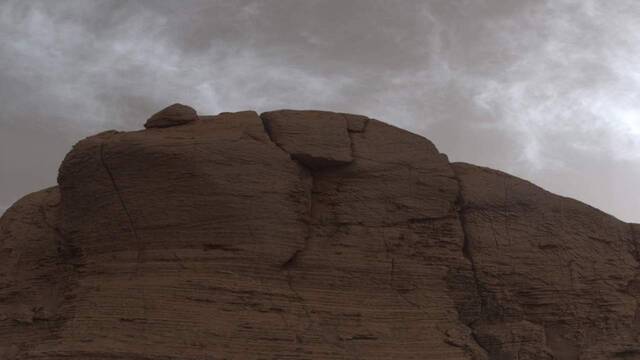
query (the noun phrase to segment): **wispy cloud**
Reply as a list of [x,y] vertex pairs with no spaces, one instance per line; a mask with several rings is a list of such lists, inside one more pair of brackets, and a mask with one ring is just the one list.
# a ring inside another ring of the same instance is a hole
[[512,127],[523,140],[522,160],[541,168],[551,165],[564,165],[570,161],[558,153],[548,153],[549,141],[556,141],[558,136],[563,137],[563,145],[591,154],[605,154],[615,160],[640,160],[640,80],[638,76],[640,55],[640,25],[636,20],[640,14],[640,8],[618,7],[596,2],[552,1],[531,13],[492,24],[502,46],[511,52],[520,54],[516,60],[502,65],[501,71],[482,76],[470,74],[476,104],[496,115],[496,124]]
[[55,168],[74,140],[107,128],[138,129],[148,115],[174,100],[192,104],[202,113],[250,109],[265,110],[284,107],[315,108],[364,113],[420,133],[431,139],[452,158],[500,168],[530,179],[551,190],[581,199],[626,219],[638,218],[640,204],[630,204],[629,194],[638,194],[640,159],[640,67],[640,4],[632,0],[604,2],[581,0],[451,2],[447,1],[407,1],[393,7],[383,0],[311,1],[280,0],[223,2],[195,1],[88,2],[75,0],[61,2],[8,0],[0,4],[0,163],[0,201],[9,203],[26,193],[54,182]]

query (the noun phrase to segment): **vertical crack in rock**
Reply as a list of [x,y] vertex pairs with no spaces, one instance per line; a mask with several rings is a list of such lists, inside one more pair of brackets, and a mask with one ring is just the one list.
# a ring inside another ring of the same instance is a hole
[[314,193],[316,189],[316,183],[314,170],[296,159],[290,153],[274,140],[271,129],[266,120],[260,116],[265,131],[272,143],[288,155],[290,159],[296,163],[300,168],[306,172],[310,178],[311,182],[309,186],[308,199],[309,202],[306,217],[304,221],[307,227],[307,232],[304,239],[304,244],[302,248],[295,250],[293,254],[280,266],[286,273],[286,278],[288,287],[302,308],[311,325],[317,327],[319,335],[325,343],[329,344],[357,360],[361,359],[353,350],[349,349],[341,343],[339,339],[336,341],[331,341],[326,334],[331,332],[325,330],[322,324],[314,320],[305,298],[300,293],[293,284],[293,279],[292,270],[297,265],[300,258],[308,249],[311,236],[312,236],[312,224],[314,204]]
[[476,263],[472,253],[470,238],[467,231],[467,222],[464,208],[466,204],[463,194],[462,182],[454,167],[450,165],[450,167],[454,174],[454,177],[458,184],[458,195],[456,201],[456,210],[458,214],[460,225],[463,235],[463,239],[462,254],[468,261],[470,265],[475,286],[476,297],[479,299],[480,312],[475,319],[466,324],[471,330],[471,336],[481,349],[488,353],[486,354],[491,354],[489,350],[479,341],[475,333],[474,327],[475,323],[485,315],[487,306],[486,299],[483,292],[481,283],[478,276],[478,271]]
[[137,275],[139,271],[139,267],[141,258],[142,248],[142,243],[140,238],[134,225],[134,223],[120,190],[116,183],[115,178],[112,172],[108,166],[105,159],[104,154],[104,147],[105,143],[103,141],[100,145],[100,160],[107,173],[119,201],[128,220],[128,224],[131,232],[135,239],[137,244],[137,248],[136,263],[135,274]]
[[291,158],[291,154],[284,149],[281,145],[276,142],[272,133],[272,130],[268,122],[262,115],[259,115],[261,121],[264,129],[271,142],[280,149],[284,152]]
[[289,269],[295,265],[300,256],[308,247],[311,234],[311,221],[313,209],[314,199],[315,178],[314,175],[313,170],[307,167],[299,161],[291,157],[291,154],[287,151],[274,140],[271,129],[267,121],[261,116],[260,117],[265,133],[267,134],[272,143],[288,155],[290,159],[296,163],[300,168],[307,172],[311,179],[311,183],[309,187],[308,198],[309,203],[305,220],[307,227],[307,233],[304,239],[304,244],[302,248],[295,250],[293,254],[281,266],[281,268],[287,270],[289,273]]
[[634,257],[640,264],[640,247],[638,243],[639,241],[640,243],[640,234],[638,234],[635,227],[637,226],[640,227],[640,225],[635,225],[632,223],[629,224],[631,235],[632,247],[634,251]]
[[[474,279],[476,293],[479,298],[480,302],[480,312],[482,316],[486,308],[486,301],[483,294],[480,281],[477,274],[478,270],[470,248],[470,242],[469,237],[466,231],[466,221],[465,217],[464,212],[461,207],[459,213],[459,217],[462,230],[463,234],[463,244],[462,251],[463,255],[469,262],[471,267],[473,279]],[[460,194],[460,205],[465,204]]]
[[57,240],[57,248],[58,254],[62,259],[64,263],[71,265],[75,272],[81,265],[78,259],[82,256],[79,248],[73,245],[70,240],[66,238],[62,232],[59,227],[52,225],[48,220],[45,208],[41,205],[39,209],[41,215],[44,223],[54,234]]
[[349,138],[350,142],[350,148],[351,156],[354,160],[356,157],[355,145],[353,137],[353,133],[365,133],[369,124],[370,120],[369,118],[365,118],[364,121],[362,128],[356,131],[349,126],[349,120],[346,115],[342,115],[345,119],[345,123],[347,124],[347,134]]
[[[135,227],[132,217],[126,204],[112,172],[108,166],[104,154],[104,150],[105,142],[100,142],[100,161],[106,171],[123,210],[127,218],[130,230],[135,239],[137,251],[136,258],[135,270],[131,277],[138,277],[142,253],[142,241]],[[143,313],[142,318],[146,320],[148,318],[147,313],[147,299],[144,286],[139,286],[142,303],[142,311]]]
[[314,203],[315,181],[313,170],[306,167],[294,159],[293,160],[302,168],[308,171],[311,181],[309,188],[308,197],[309,204],[305,221],[307,225],[307,232],[304,239],[304,244],[302,248],[295,251],[288,260],[281,265],[281,269],[285,270],[288,287],[302,308],[311,325],[315,325],[318,329],[318,333],[325,343],[335,347],[344,352],[350,353],[356,360],[360,358],[338,341],[331,341],[326,334],[331,332],[325,331],[324,326],[313,319],[311,312],[308,307],[305,299],[295,287],[293,281],[292,269],[296,266],[299,259],[308,248],[312,232],[312,222]]
[[308,193],[308,200],[309,202],[306,217],[304,221],[307,227],[307,233],[304,239],[304,244],[302,248],[295,250],[293,254],[281,266],[282,269],[287,270],[288,275],[291,267],[295,266],[299,258],[308,248],[312,230],[312,220],[314,204],[315,178],[313,170],[294,158],[293,158],[291,154],[274,140],[273,134],[268,122],[264,117],[260,115],[261,122],[265,131],[272,143],[288,155],[290,159],[296,163],[303,171],[307,172],[310,178],[311,182]]
[[302,248],[295,250],[293,254],[289,258],[289,259],[282,264],[281,268],[286,270],[288,274],[290,269],[296,265],[301,255],[308,249],[311,236],[312,236],[312,222],[314,203],[315,182],[315,178],[312,170],[307,168],[303,165],[296,161],[299,166],[307,171],[309,175],[311,180],[311,184],[309,185],[308,198],[309,203],[308,206],[307,213],[304,220],[306,224],[306,234],[304,238],[304,243]]
[[355,153],[356,155],[355,149],[353,137],[353,132],[349,130],[347,132],[349,138],[350,144],[350,150],[351,156],[354,160],[355,158]]

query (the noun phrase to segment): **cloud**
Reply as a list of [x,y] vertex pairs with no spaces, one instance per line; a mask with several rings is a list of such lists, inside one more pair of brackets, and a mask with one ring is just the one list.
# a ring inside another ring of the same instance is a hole
[[51,184],[55,178],[55,168],[74,141],[106,128],[139,129],[148,115],[175,101],[190,103],[202,113],[255,109],[259,111],[285,107],[314,108],[361,113],[387,121],[429,137],[453,159],[496,167],[532,180],[553,191],[580,199],[626,219],[637,218],[640,205],[629,205],[629,194],[633,194],[640,175],[632,169],[640,168],[640,58],[639,4],[633,1],[526,0],[510,2],[488,0],[480,2],[408,1],[392,6],[385,0],[311,1],[278,0],[223,2],[199,1],[65,1],[61,2],[8,0],[0,4],[0,160],[0,201],[10,203],[25,193]]
[[[513,127],[525,142],[523,160],[540,168],[564,162],[560,154],[552,154],[545,151],[549,139],[557,140],[554,135],[562,134],[565,146],[591,153],[607,152],[615,160],[640,160],[640,79],[637,75],[637,60],[640,55],[639,35],[640,25],[635,21],[640,12],[594,2],[553,1],[548,3],[533,14],[514,18],[492,25],[499,36],[499,43],[520,55],[518,59],[508,63],[499,73],[493,72],[488,76],[471,74],[475,103],[482,108],[499,113],[496,119]],[[543,36],[534,33],[544,29]],[[527,27],[527,20],[533,24]],[[603,18],[610,19],[605,24]]]

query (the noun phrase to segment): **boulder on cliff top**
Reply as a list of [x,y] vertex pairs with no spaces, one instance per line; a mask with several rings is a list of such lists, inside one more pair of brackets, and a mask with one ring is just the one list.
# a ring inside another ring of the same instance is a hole
[[106,132],[79,141],[60,166],[58,186],[23,197],[0,218],[0,360],[46,359],[90,360],[300,359],[585,360],[640,359],[640,226],[625,223],[584,204],[546,192],[533,184],[498,171],[450,161],[427,139],[368,117],[330,112],[281,110],[260,115],[252,111],[198,117],[187,126],[162,112],[146,127],[171,126],[161,131]]
[[198,120],[197,112],[192,107],[178,103],[169,106],[151,116],[144,125],[145,128],[163,128],[181,125]]

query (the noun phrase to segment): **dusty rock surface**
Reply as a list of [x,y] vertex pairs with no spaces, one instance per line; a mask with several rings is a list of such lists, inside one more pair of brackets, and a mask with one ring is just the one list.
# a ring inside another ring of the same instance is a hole
[[198,118],[196,110],[186,105],[177,103],[167,107],[151,116],[144,125],[145,128],[162,128],[182,125],[197,120]]
[[57,186],[27,196],[12,206],[0,220],[0,359],[522,359],[640,359],[640,225],[627,224],[579,202],[548,193],[532,184],[497,171],[450,161],[427,139],[364,116],[326,112],[281,110],[258,115],[254,112],[225,113],[138,132],[106,132],[81,140],[63,160]]

